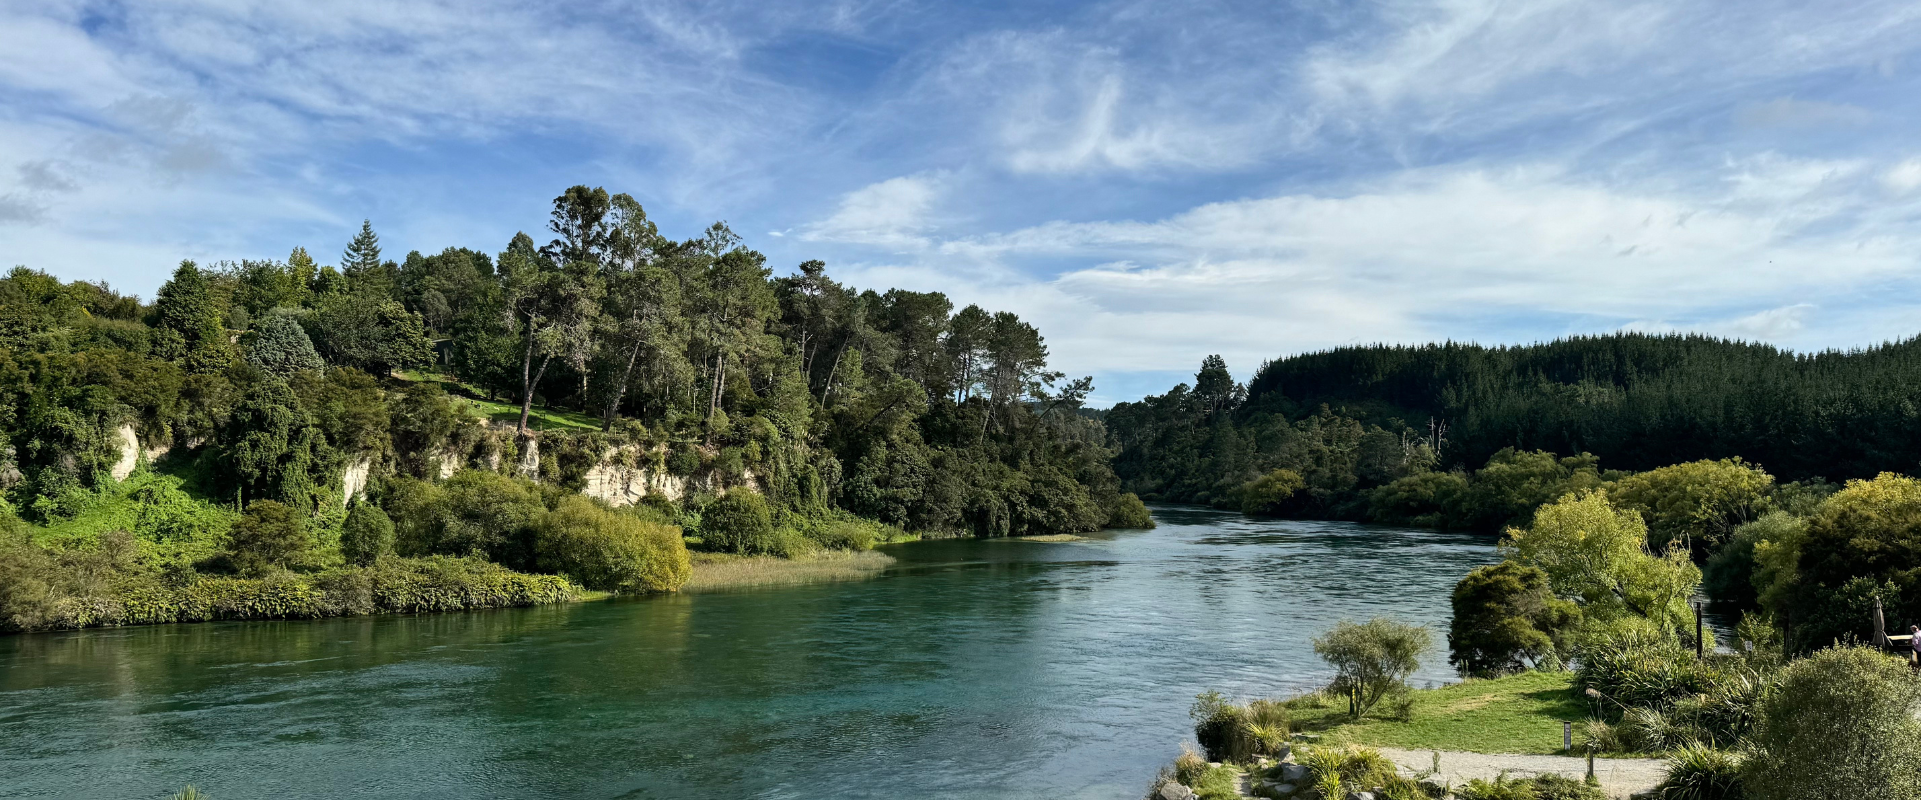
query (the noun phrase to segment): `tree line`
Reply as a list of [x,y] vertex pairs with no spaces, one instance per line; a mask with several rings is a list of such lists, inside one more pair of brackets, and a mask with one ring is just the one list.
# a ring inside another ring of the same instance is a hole
[[[604,574],[607,565],[570,565],[550,551],[600,552],[555,533],[555,519],[574,519],[571,529],[608,531],[633,557],[627,575],[685,573],[681,536],[746,552],[791,552],[811,546],[859,546],[896,533],[992,536],[1082,532],[1112,525],[1151,525],[1139,500],[1120,491],[1102,425],[1077,411],[1092,384],[1051,370],[1042,334],[1012,313],[961,307],[938,292],[860,290],[835,280],[818,260],[779,275],[722,222],[683,241],[663,235],[632,196],[576,185],[553,200],[545,244],[519,232],[497,253],[457,246],[392,260],[367,222],[329,266],[298,247],[285,259],[179,265],[150,303],[94,282],[67,282],[21,266],[0,280],[0,512],[16,563],[52,564],[99,548],[104,533],[132,535],[135,568],[166,575],[312,573],[387,557],[474,557],[528,572]],[[647,523],[631,530],[567,499],[608,461],[683,480],[677,498],[656,492],[621,514]],[[128,454],[121,430],[132,430],[143,466],[124,480],[109,474]],[[679,583],[620,579],[608,588],[671,588]],[[667,545],[656,527],[680,528]]]

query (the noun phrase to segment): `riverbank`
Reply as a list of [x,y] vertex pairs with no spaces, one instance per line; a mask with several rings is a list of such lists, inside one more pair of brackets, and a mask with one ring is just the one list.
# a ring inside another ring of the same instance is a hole
[[711,591],[754,586],[788,585],[871,578],[896,562],[893,557],[874,551],[821,551],[788,558],[773,556],[749,556],[702,552],[692,552],[692,576],[681,592]]

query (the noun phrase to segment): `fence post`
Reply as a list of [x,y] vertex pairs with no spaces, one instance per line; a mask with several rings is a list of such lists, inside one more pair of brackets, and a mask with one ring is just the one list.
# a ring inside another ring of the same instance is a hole
[[1692,603],[1696,621],[1696,643],[1697,659],[1704,657],[1704,639],[1703,606],[1701,601],[1696,600]]

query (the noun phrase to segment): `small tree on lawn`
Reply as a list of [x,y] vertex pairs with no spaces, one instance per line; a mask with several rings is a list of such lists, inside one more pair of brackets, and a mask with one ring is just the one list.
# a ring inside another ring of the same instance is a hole
[[1315,653],[1336,670],[1336,678],[1332,688],[1349,697],[1351,717],[1362,719],[1384,698],[1407,690],[1406,679],[1419,669],[1420,658],[1433,647],[1431,632],[1426,627],[1409,625],[1382,618],[1358,624],[1342,620],[1331,630],[1313,641]]

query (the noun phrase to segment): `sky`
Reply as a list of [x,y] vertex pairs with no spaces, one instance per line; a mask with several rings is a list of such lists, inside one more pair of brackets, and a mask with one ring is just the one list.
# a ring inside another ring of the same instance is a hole
[[668,235],[687,239],[723,219],[780,272],[817,257],[845,284],[944,291],[957,303],[1017,312],[1047,336],[1054,370],[1096,377],[1095,406],[1165,391],[1216,352],[1244,379],[1266,360],[1345,344],[1444,340],[1513,343],[1608,331],[1695,331],[1806,350],[1861,347],[1921,332],[1921,6],[1911,0],[1582,2],[1575,0],[959,3],[243,2],[0,0],[0,260],[150,296],[181,259],[283,258],[297,245],[330,264],[366,218],[390,257],[460,245],[497,252],[519,230],[540,234],[552,198],[574,183],[633,194]]

